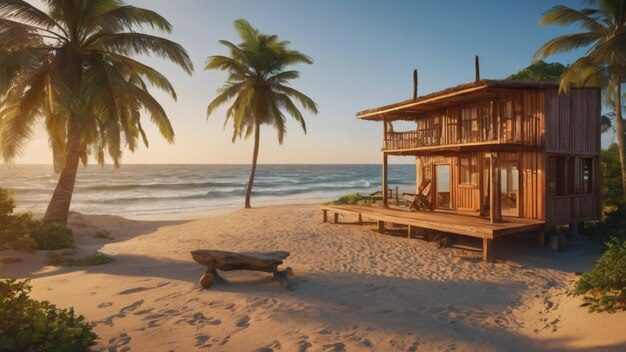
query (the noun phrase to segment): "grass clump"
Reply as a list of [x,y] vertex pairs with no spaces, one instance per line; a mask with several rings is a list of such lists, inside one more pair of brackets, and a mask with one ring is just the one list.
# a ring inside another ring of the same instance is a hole
[[360,205],[366,203],[367,199],[366,197],[358,193],[355,193],[351,194],[345,195],[336,200],[332,202],[332,204],[337,205],[356,205],[356,204]]
[[71,253],[64,252],[62,253],[51,252],[47,254],[47,264],[51,265],[68,267],[77,266],[94,266],[107,264],[116,260],[109,256],[99,253],[87,256],[80,258],[70,258]]
[[105,230],[98,230],[94,233],[94,237],[99,238],[105,239],[112,240],[114,239],[110,232]]
[[98,337],[92,330],[90,324],[85,321],[82,315],[76,316],[72,308],[68,309],[59,309],[48,301],[38,301],[30,298],[31,287],[28,280],[21,281],[11,280],[2,280],[0,284],[0,351],[88,351]]
[[606,244],[607,248],[606,252],[600,257],[591,270],[584,274],[575,285],[574,289],[568,292],[569,295],[576,296],[582,296],[586,306],[589,306],[590,311],[598,312],[603,311],[614,312],[618,309],[622,309],[626,310],[626,241],[613,238]]
[[6,189],[0,188],[0,217],[4,217],[12,214],[15,206],[15,200],[12,192]]

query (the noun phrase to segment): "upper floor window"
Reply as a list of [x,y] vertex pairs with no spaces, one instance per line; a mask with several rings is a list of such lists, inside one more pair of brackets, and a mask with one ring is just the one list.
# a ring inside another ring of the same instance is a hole
[[463,108],[461,111],[462,140],[472,140],[478,137],[479,130],[478,113],[478,107],[471,107],[469,108]]

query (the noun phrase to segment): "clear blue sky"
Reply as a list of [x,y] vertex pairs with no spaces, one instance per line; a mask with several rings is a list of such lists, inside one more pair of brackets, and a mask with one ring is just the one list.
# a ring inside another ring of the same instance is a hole
[[[279,147],[275,132],[268,128],[262,129],[260,159],[262,163],[380,163],[381,124],[356,120],[354,112],[410,98],[412,93],[412,69],[419,69],[419,93],[423,94],[474,80],[474,54],[480,55],[482,78],[503,78],[528,65],[535,51],[549,39],[574,29],[539,26],[539,19],[542,13],[558,4],[579,7],[580,1],[352,1],[234,0],[224,1],[202,0],[128,0],[130,4],[155,10],[166,17],[174,25],[174,33],[168,37],[183,45],[189,52],[197,69],[191,78],[172,65],[155,59],[144,60],[169,76],[179,96],[178,103],[156,93],[168,112],[176,132],[176,144],[169,145],[161,141],[154,128],[149,128],[150,148],[124,154],[123,163],[250,163],[252,148],[251,141],[231,143],[231,127],[223,128],[224,110],[217,111],[207,122],[205,115],[206,107],[226,77],[222,72],[202,71],[207,56],[228,53],[217,41],[223,39],[239,42],[232,21],[242,17],[262,31],[290,41],[293,47],[315,59],[314,65],[296,67],[303,74],[293,85],[319,103],[320,113],[316,116],[306,114],[309,133],[305,136],[296,123],[290,122],[284,144]],[[49,163],[51,159],[44,134],[39,131],[19,163]],[[569,63],[576,59],[575,55],[556,56],[548,60]]]

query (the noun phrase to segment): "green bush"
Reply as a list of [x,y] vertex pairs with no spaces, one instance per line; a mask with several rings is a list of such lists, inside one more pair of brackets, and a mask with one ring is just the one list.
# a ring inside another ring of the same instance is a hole
[[115,259],[106,255],[100,253],[80,258],[70,258],[67,254],[51,252],[47,254],[47,264],[51,265],[64,266],[91,266],[102,265],[110,263],[116,260]]
[[366,199],[366,197],[358,193],[354,193],[352,194],[344,195],[337,200],[333,202],[332,203],[332,204],[341,205],[346,205],[361,204],[365,203]]
[[0,188],[0,216],[4,216],[11,215],[15,206],[15,201],[12,192],[6,189]]
[[91,346],[95,345],[95,341],[98,337],[91,329],[90,325],[85,321],[83,315],[75,316],[73,309],[59,309],[49,302],[34,300],[28,297],[31,290],[28,280],[19,282],[15,280],[2,280],[0,284],[0,351],[27,351],[31,352],[48,351],[87,351]]
[[94,237],[105,239],[113,240],[114,239],[110,232],[105,230],[98,230],[94,233]]
[[617,308],[626,309],[626,241],[614,238],[606,244],[608,249],[599,259],[591,270],[583,275],[572,290],[568,294],[575,296],[583,296],[586,305],[588,305],[591,311],[605,311],[614,312]]
[[606,207],[601,221],[594,222],[589,225],[589,229],[595,238],[600,248],[605,249],[607,248],[606,244],[610,242],[613,237],[616,237],[622,240],[626,240],[626,236],[625,232],[626,226],[626,207],[623,202],[618,202],[617,205]]
[[33,237],[37,243],[39,249],[48,250],[53,250],[72,247],[73,245],[73,235],[72,231],[63,225],[55,224],[47,224],[41,226],[34,232]]
[[71,247],[73,244],[73,233],[63,225],[55,224],[48,224],[44,225],[41,221],[33,220],[31,213],[26,213],[15,217],[10,220],[7,225],[0,225],[0,249],[34,250],[38,249],[47,250],[52,250]]

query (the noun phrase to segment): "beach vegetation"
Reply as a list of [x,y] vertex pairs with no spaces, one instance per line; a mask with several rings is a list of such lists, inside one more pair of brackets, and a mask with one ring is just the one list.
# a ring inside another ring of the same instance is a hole
[[523,81],[550,81],[559,82],[563,74],[567,69],[569,67],[558,62],[548,63],[543,60],[533,60],[530,65],[507,77],[508,80]]
[[601,188],[602,201],[605,206],[614,206],[621,203],[624,198],[622,186],[622,176],[619,157],[619,147],[616,143],[612,143],[608,148],[601,151],[600,162],[602,179]]
[[607,245],[616,237],[622,240],[626,240],[626,207],[623,203],[619,203],[611,206],[605,206],[602,219],[599,221],[591,222],[588,229],[598,245],[603,250],[608,248]]
[[99,238],[111,240],[115,239],[114,238],[110,232],[106,230],[98,230],[94,233],[94,237]]
[[0,188],[0,217],[4,217],[8,216],[12,214],[15,207],[15,200],[12,192],[8,189]]
[[44,11],[25,1],[4,1],[0,2],[0,112],[0,154],[5,161],[10,162],[20,154],[38,121],[42,121],[51,146],[55,170],[60,176],[43,219],[44,223],[66,224],[79,164],[87,164],[90,155],[103,165],[107,153],[117,168],[120,164],[123,149],[135,150],[142,142],[147,148],[148,140],[141,121],[144,112],[168,143],[174,142],[174,132],[165,110],[150,92],[148,87],[155,87],[176,100],[176,93],[165,75],[131,57],[154,55],[172,62],[188,73],[193,71],[192,62],[183,47],[176,43],[155,35],[142,33],[143,29],[170,33],[173,27],[166,19],[153,11],[127,5],[122,0],[43,0]]
[[350,194],[342,196],[336,200],[332,202],[332,204],[339,205],[354,205],[359,204],[357,205],[365,204],[367,200],[367,198],[359,193],[352,193],[354,194]]
[[574,296],[583,296],[584,304],[589,307],[590,311],[598,312],[603,311],[614,312],[618,309],[626,310],[626,241],[616,238],[612,238],[606,245],[608,250],[598,259],[592,269],[581,276],[572,290],[567,293]]
[[535,54],[535,58],[540,59],[556,54],[570,52],[574,50],[586,48],[585,54],[568,67],[561,77],[560,82],[560,91],[566,91],[572,86],[603,86],[603,99],[606,106],[612,108],[614,113],[614,125],[618,147],[621,176],[622,197],[626,197],[626,160],[624,138],[624,129],[622,95],[622,88],[626,75],[626,2],[622,0],[592,0],[587,2],[590,7],[579,10],[565,6],[556,6],[544,13],[541,19],[541,25],[577,26],[582,29],[575,33],[561,35],[545,43]]
[[112,262],[116,260],[115,259],[102,253],[98,253],[78,258],[72,258],[73,252],[63,252],[59,253],[55,252],[49,252],[46,257],[46,261],[48,265],[62,266],[66,267],[77,266],[94,266],[107,264]]
[[218,94],[209,104],[207,110],[207,117],[211,115],[218,107],[232,101],[226,112],[225,126],[230,121],[233,127],[232,142],[242,138],[247,139],[254,134],[254,146],[251,171],[245,198],[245,208],[251,208],[250,201],[256,170],[259,151],[261,125],[272,126],[278,133],[278,142],[282,145],[286,132],[286,113],[294,118],[306,134],[306,125],[304,116],[297,106],[296,102],[309,112],[318,113],[317,105],[312,99],[290,86],[289,82],[300,77],[299,72],[288,68],[296,64],[313,64],[313,59],[295,50],[290,49],[288,41],[279,40],[278,36],[263,34],[253,27],[246,20],[240,19],[233,23],[242,41],[237,45],[225,40],[218,41],[230,50],[229,56],[217,55],[208,58],[205,70],[219,70],[228,72],[228,77],[224,85],[219,89]]
[[73,247],[73,235],[72,231],[63,225],[57,224],[45,224],[37,220],[32,220],[32,213],[25,213],[13,217],[5,224],[0,225],[0,248],[30,251],[39,249],[44,250],[52,250]]
[[11,279],[0,281],[0,351],[29,351],[33,352],[46,351],[87,351],[94,345],[98,337],[92,330],[91,326],[82,315],[75,315],[73,308],[65,309],[60,309],[48,301],[40,301],[30,298],[31,287],[28,280],[19,281]]

